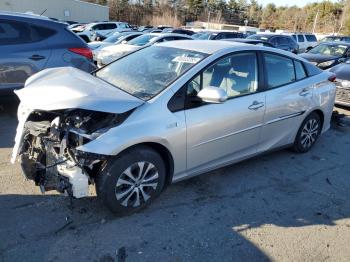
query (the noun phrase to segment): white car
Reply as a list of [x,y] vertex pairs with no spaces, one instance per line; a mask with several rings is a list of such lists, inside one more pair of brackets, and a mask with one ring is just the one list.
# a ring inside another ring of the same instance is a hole
[[83,27],[73,28],[72,31],[74,32],[83,39],[87,42],[94,41],[93,36],[95,32],[101,35],[105,35],[111,32],[112,31],[118,31],[118,30],[122,31],[130,28],[129,24],[124,22],[100,22],[98,23],[90,23]]
[[134,39],[125,44],[109,46],[104,48],[98,53],[97,58],[97,64],[99,68],[109,63],[130,52],[135,51],[144,47],[152,45],[156,43],[178,40],[192,40],[193,38],[189,36],[181,34],[169,33],[148,33],[150,34],[145,34]]
[[117,45],[122,43],[126,43],[131,40],[143,34],[142,32],[132,31],[128,31],[130,32],[119,32],[115,33],[104,40],[102,41],[95,41],[88,43],[88,45],[91,49],[93,54],[93,60],[96,61],[98,53],[104,48],[108,46]]
[[[148,205],[170,184],[283,147],[292,147],[297,153],[305,153],[311,149],[321,134],[329,129],[336,91],[334,74],[320,69],[300,57],[288,52],[274,48],[223,41],[195,40],[191,41],[174,41],[153,45],[127,55],[91,74],[69,67],[44,70],[28,79],[24,88],[15,92],[21,100],[18,111],[19,120],[12,159],[13,163],[19,154],[24,175],[35,182],[43,191],[56,190],[77,198],[89,196],[89,185],[95,184],[97,195],[111,211],[124,214],[138,211]],[[326,150],[319,146],[316,150]]]
[[289,35],[298,43],[299,47],[299,53],[302,53],[309,50],[318,44],[316,36],[314,34],[300,33],[295,33],[291,34],[287,34]]

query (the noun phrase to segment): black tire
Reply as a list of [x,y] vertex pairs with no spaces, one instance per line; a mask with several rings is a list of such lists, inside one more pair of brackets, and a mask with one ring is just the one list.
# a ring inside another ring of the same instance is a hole
[[[139,146],[126,151],[119,156],[108,161],[104,168],[97,176],[96,183],[96,189],[97,195],[108,209],[114,213],[124,215],[136,212],[146,207],[153,200],[160,195],[164,186],[166,178],[166,170],[164,162],[162,158],[157,152],[150,148],[145,146]],[[124,195],[123,197],[124,192],[131,192]]]
[[[322,122],[319,115],[317,113],[313,112],[302,122],[302,123],[299,129],[294,142],[292,149],[294,152],[301,153],[305,153],[309,151],[313,146],[316,142],[321,132],[322,128]],[[307,130],[313,131],[311,132],[307,132]],[[317,123],[317,128],[316,126]]]

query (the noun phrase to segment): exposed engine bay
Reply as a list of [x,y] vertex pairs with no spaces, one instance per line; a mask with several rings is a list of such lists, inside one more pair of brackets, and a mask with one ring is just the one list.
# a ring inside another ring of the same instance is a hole
[[53,190],[78,198],[83,197],[88,195],[89,184],[93,184],[97,175],[110,156],[95,154],[77,150],[78,147],[96,139],[111,128],[116,126],[123,122],[130,113],[130,111],[122,114],[118,114],[79,109],[65,109],[67,110],[45,111],[32,111],[24,125],[22,140],[19,150],[21,164],[25,177],[34,181],[36,185],[40,186],[42,192]]

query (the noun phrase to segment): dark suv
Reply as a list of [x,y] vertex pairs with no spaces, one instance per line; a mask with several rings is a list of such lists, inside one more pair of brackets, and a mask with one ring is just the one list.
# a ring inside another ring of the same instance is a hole
[[84,41],[67,29],[67,25],[39,16],[5,12],[0,12],[0,96],[1,100],[7,97],[14,97],[13,90],[18,89],[23,87],[26,79],[37,72],[46,68],[69,66],[78,68],[87,72],[92,72],[95,68],[92,59],[92,53]]
[[271,44],[276,48],[292,52],[296,54],[298,53],[299,46],[298,45],[293,39],[293,38],[287,35],[271,34],[256,34],[251,36],[247,37],[247,39],[253,39],[262,40],[267,42]]

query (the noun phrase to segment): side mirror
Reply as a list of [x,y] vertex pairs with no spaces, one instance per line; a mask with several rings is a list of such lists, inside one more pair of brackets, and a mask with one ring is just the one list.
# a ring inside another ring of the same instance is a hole
[[342,58],[338,59],[339,64],[340,63],[342,63],[346,62],[347,59],[345,58]]
[[127,40],[124,40],[120,43],[122,44],[126,44],[127,42]]
[[227,94],[225,90],[221,88],[210,86],[202,89],[197,95],[202,101],[210,103],[222,103],[226,101],[228,97],[227,98]]

